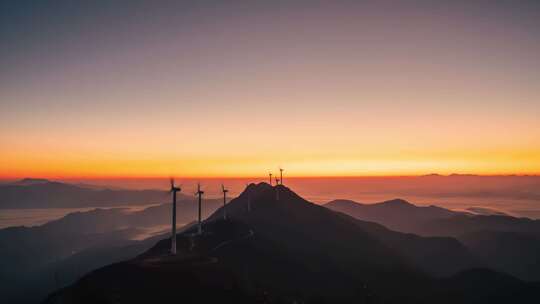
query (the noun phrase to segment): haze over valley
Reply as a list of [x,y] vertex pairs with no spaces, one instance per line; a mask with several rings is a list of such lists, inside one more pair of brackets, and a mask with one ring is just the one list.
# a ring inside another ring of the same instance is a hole
[[[432,174],[427,176],[391,177],[350,177],[288,178],[288,184],[313,203],[324,204],[335,199],[346,199],[369,204],[400,198],[424,206],[435,205],[454,210],[466,211],[472,213],[501,213],[519,217],[540,218],[540,176],[499,176],[455,175],[445,176]],[[168,194],[160,190],[166,182],[164,178],[100,179],[67,179],[53,180],[28,178],[19,180],[4,180],[0,185],[0,227],[41,224],[60,217],[75,210],[83,211],[97,207],[108,208],[117,206],[134,209],[163,203],[168,200]],[[201,181],[209,190],[207,195],[214,198],[219,197],[219,184],[226,183],[229,187],[231,195],[238,195],[249,181],[267,181],[263,176],[258,178],[229,178],[183,179],[187,192],[193,192],[197,181]],[[190,196],[182,194],[182,198]]]

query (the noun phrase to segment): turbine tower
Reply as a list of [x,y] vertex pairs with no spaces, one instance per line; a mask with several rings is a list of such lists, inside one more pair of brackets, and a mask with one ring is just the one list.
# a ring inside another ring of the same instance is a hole
[[176,194],[181,191],[181,187],[175,187],[173,178],[171,178],[170,181],[171,186],[170,191],[172,194],[172,225],[171,246],[171,254],[176,255],[177,248],[176,247]]
[[271,186],[272,184],[272,174],[270,171],[269,176],[269,182]]
[[205,192],[200,189],[200,183],[198,183],[197,186],[197,191],[194,195],[198,195],[198,234],[202,234],[202,230],[201,215],[201,207],[202,195]]
[[223,198],[223,217],[225,221],[227,217],[226,210],[226,195],[229,190],[225,189],[224,185],[222,183],[221,188],[222,186]]
[[284,169],[283,168],[279,168],[280,174],[280,182],[282,186],[283,184],[283,173]]
[[276,185],[275,189],[276,191],[276,201],[279,201],[279,186],[278,188],[280,181],[281,180],[276,177],[275,179]]
[[251,192],[249,188],[249,184],[246,184],[246,189],[248,198],[247,199],[247,211],[250,212],[251,208]]

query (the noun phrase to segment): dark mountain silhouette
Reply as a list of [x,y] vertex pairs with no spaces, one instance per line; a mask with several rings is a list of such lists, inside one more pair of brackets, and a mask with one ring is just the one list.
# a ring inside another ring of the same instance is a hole
[[[175,258],[168,255],[171,240],[165,239],[137,258],[105,267],[89,274],[72,286],[61,290],[49,297],[46,303],[137,303],[181,301],[185,303],[235,302],[240,303],[289,303],[298,302],[331,303],[341,302],[354,303],[475,303],[479,299],[492,299],[497,303],[527,299],[538,286],[487,270],[460,273],[445,279],[435,279],[413,258],[431,250],[432,244],[460,244],[454,240],[446,238],[424,238],[391,231],[377,224],[360,221],[348,216],[308,202],[283,186],[272,187],[265,183],[250,186],[226,207],[230,218],[223,220],[219,209],[205,223],[203,236],[192,235],[194,228],[177,236],[178,254]],[[436,254],[427,254],[432,259],[448,260],[450,265],[457,254],[440,251]],[[247,212],[247,197],[251,197],[251,212]],[[276,190],[281,198],[276,202]]]
[[[397,231],[423,234],[420,228],[424,222],[451,217],[460,213],[435,206],[422,207],[416,206],[402,199],[395,199],[389,201],[373,204],[363,204],[348,200],[335,200],[323,205],[326,207],[335,211],[339,211],[361,220],[377,222],[389,228]],[[429,232],[424,235],[432,235]]]
[[[276,202],[272,194],[268,194],[264,199],[258,198],[256,210],[246,217],[243,211],[247,202],[247,197],[245,192],[231,202],[229,208],[238,213],[242,221],[249,224],[253,227],[257,227],[269,219],[279,219],[281,231],[270,231],[269,234],[284,233],[284,225],[290,225],[287,229],[289,234],[298,232],[303,234],[293,239],[294,243],[310,235],[316,236],[318,244],[323,241],[322,236],[328,236],[328,243],[334,244],[341,235],[346,235],[353,240],[363,235],[370,240],[376,240],[377,245],[381,245],[393,253],[405,258],[416,267],[431,274],[446,275],[462,270],[475,264],[474,259],[463,245],[451,238],[437,237],[425,238],[414,235],[401,233],[389,230],[379,224],[357,220],[343,214],[331,212],[324,207],[308,202],[287,188],[280,186],[280,200]],[[256,193],[274,192],[273,188],[262,190],[270,185],[264,184],[253,185],[245,191]],[[215,213],[211,218],[219,217],[219,213]],[[277,223],[272,223],[269,227],[277,226]],[[355,242],[351,240],[343,243]]]
[[[71,213],[62,218],[40,226],[30,227],[13,227],[0,229],[0,281],[5,282],[9,280],[10,284],[0,284],[0,293],[8,303],[35,303],[52,291],[75,281],[78,277],[91,270],[112,263],[127,259],[143,252],[159,240],[151,238],[142,242],[132,240],[139,235],[146,235],[146,229],[152,229],[156,226],[169,232],[171,203],[132,212],[125,208],[97,209],[89,211]],[[177,222],[179,226],[191,222],[197,218],[197,204],[194,197],[189,200],[180,200],[177,204]],[[204,200],[202,212],[204,219],[222,205],[222,201],[218,199]]]
[[493,215],[489,216],[482,215],[470,216],[458,215],[450,218],[428,221],[419,230],[435,235],[453,236],[468,247],[473,253],[492,269],[504,272],[525,280],[540,280],[540,221],[526,218],[516,218],[508,216]]
[[390,201],[374,204],[363,204],[347,200],[338,200],[332,201],[324,205],[326,207],[336,211],[342,212],[361,220],[373,221],[395,230],[429,236],[446,236],[457,237],[464,234],[479,231],[499,231],[518,232],[540,236],[540,220],[534,220],[527,218],[518,218],[506,215],[483,215],[460,212],[453,211],[436,206],[422,207],[414,205],[403,200],[398,199]]
[[540,257],[538,248],[540,248],[540,221],[526,218],[517,218],[506,215],[478,215],[456,212],[434,206],[426,207],[419,207],[401,200],[396,200],[370,205],[366,205],[344,200],[337,200],[324,205],[330,209],[346,213],[358,219],[364,220],[375,221],[396,230],[415,233],[426,236],[441,236],[454,237],[467,246],[471,252],[491,268],[511,274],[525,280],[540,280]]
[[[7,208],[62,208],[85,207],[111,206],[128,205],[135,205],[161,203],[167,200],[168,196],[165,191],[155,190],[137,190],[105,189],[75,185],[39,179],[24,179],[20,181],[12,184],[0,185],[0,209]],[[180,194],[181,199],[186,197]]]
[[513,232],[487,231],[473,232],[460,236],[459,239],[488,265],[493,269],[511,274],[523,279],[533,281],[540,281],[540,238],[536,236],[523,233]]
[[527,218],[518,218],[510,216],[492,215],[458,215],[447,218],[428,221],[423,223],[419,230],[432,235],[459,236],[469,233],[485,231],[514,232],[523,233],[529,235],[540,236],[540,220],[534,220]]
[[15,185],[26,186],[40,184],[49,183],[50,181],[46,179],[38,178],[26,178],[22,179],[11,184]]

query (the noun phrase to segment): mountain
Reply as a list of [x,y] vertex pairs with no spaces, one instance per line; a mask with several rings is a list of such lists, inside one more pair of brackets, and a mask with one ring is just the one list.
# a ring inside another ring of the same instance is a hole
[[[169,256],[170,240],[166,238],[138,257],[93,271],[74,284],[51,295],[44,303],[138,303],[159,302],[208,303],[212,302],[261,303],[436,303],[472,303],[495,296],[494,303],[526,299],[532,295],[537,285],[526,283],[512,277],[485,270],[460,272],[448,278],[436,278],[422,267],[421,259],[413,259],[438,247],[439,253],[425,255],[423,260],[432,259],[453,264],[457,253],[448,253],[442,248],[450,243],[462,248],[457,241],[449,238],[425,238],[391,231],[375,223],[364,222],[306,201],[284,186],[272,186],[263,183],[249,186],[243,193],[227,205],[228,220],[224,220],[220,208],[204,224],[204,233],[198,236],[193,228],[177,236],[178,256]],[[456,265],[454,271],[458,271],[462,265]],[[252,209],[248,213],[248,200]],[[481,276],[482,281],[474,281]],[[467,252],[458,252],[466,256]]]
[[[170,233],[171,203],[151,207],[138,211],[131,211],[125,208],[97,209],[83,212],[74,212],[63,217],[40,226],[28,227],[11,227],[0,230],[0,281],[11,284],[0,284],[0,293],[5,303],[35,303],[57,288],[70,284],[87,272],[111,263],[127,259],[143,252],[160,240],[155,238],[156,234]],[[196,220],[198,212],[198,207],[194,197],[189,200],[180,200],[177,204],[177,222],[179,227]],[[204,199],[202,206],[202,215],[205,219],[222,205],[221,199]]]
[[[414,235],[392,231],[378,224],[356,220],[343,214],[332,212],[321,206],[308,202],[286,187],[278,186],[279,200],[275,200],[272,193],[276,191],[267,184],[263,183],[258,185],[252,185],[236,199],[232,201],[228,208],[235,214],[239,214],[241,221],[261,230],[260,226],[271,217],[280,222],[267,224],[264,228],[277,229],[266,232],[270,234],[287,235],[295,232],[300,234],[291,242],[291,246],[311,235],[316,236],[319,243],[323,241],[322,236],[328,237],[329,246],[334,246],[340,236],[346,236],[351,239],[342,243],[348,243],[357,242],[360,236],[365,237],[364,243],[375,240],[376,244],[391,250],[392,254],[397,253],[420,270],[436,275],[448,275],[459,271],[471,266],[476,262],[465,247],[452,238],[436,237],[425,238]],[[244,212],[249,190],[257,195],[257,203],[255,211],[246,216]],[[218,218],[220,213],[215,213],[210,219]],[[368,255],[375,255],[379,253],[372,252]]]
[[423,234],[428,235],[430,233],[423,233],[419,227],[425,222],[439,219],[448,218],[461,213],[456,212],[435,206],[422,207],[414,205],[402,199],[396,199],[374,204],[363,204],[348,200],[335,200],[323,205],[332,210],[344,213],[361,220],[376,222],[397,231]]
[[22,179],[11,184],[15,185],[26,186],[40,184],[49,183],[50,181],[46,179],[36,178],[26,178]]
[[540,221],[497,214],[484,215],[456,212],[434,206],[424,207],[419,207],[402,200],[394,200],[376,204],[367,205],[345,200],[337,200],[328,203],[324,206],[333,210],[345,213],[361,220],[374,221],[399,231],[414,233],[425,236],[442,236],[456,238],[488,266],[493,269],[511,274],[525,280],[540,280],[540,262],[538,258],[540,245]]
[[335,200],[323,205],[335,211],[342,212],[360,220],[373,221],[381,224],[394,230],[426,236],[443,236],[458,237],[467,233],[482,231],[518,232],[540,236],[540,220],[534,220],[527,218],[520,218],[498,214],[477,214],[454,211],[435,206],[421,207],[399,199],[374,204],[363,204],[348,200]]
[[423,223],[419,230],[434,235],[454,236],[458,237],[465,234],[484,231],[507,232],[515,232],[540,237],[540,220],[534,220],[527,218],[518,218],[510,216],[498,215],[456,215],[448,218],[430,220]]
[[[162,202],[168,199],[168,195],[165,191],[153,190],[136,190],[104,189],[85,186],[80,186],[41,179],[23,179],[21,181],[9,184],[0,185],[0,209],[11,208],[64,208],[133,205],[149,204]],[[179,198],[185,198],[182,194]]]
[[460,240],[486,263],[490,268],[505,272],[530,281],[540,281],[540,238],[536,236],[530,235],[524,233],[492,231],[482,231],[478,232],[473,232],[460,236]]

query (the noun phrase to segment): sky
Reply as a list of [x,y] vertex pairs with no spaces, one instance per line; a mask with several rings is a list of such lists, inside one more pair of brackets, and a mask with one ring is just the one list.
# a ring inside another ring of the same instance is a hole
[[290,176],[339,176],[418,175],[431,173],[518,174],[540,174],[540,1],[207,1],[3,1],[0,6],[0,178],[33,176],[50,178],[105,177],[232,177],[263,176],[282,165]]

